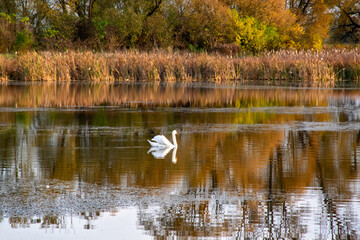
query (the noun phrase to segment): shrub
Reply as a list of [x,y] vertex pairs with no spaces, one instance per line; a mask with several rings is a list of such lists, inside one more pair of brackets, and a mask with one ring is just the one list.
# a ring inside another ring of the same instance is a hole
[[27,30],[23,30],[21,31],[16,33],[16,39],[14,45],[14,50],[17,51],[22,51],[29,50],[33,43],[33,38],[31,32],[30,32]]
[[9,52],[13,45],[15,41],[16,37],[15,31],[16,29],[15,16],[6,14],[4,13],[0,13],[0,52]]
[[262,23],[253,17],[246,16],[246,17],[239,18],[236,12],[233,10],[233,15],[235,23],[235,29],[236,43],[240,46],[246,51],[254,53],[257,53],[266,49],[273,49],[278,47],[279,43],[279,35],[277,31],[276,27],[270,25],[266,25]]

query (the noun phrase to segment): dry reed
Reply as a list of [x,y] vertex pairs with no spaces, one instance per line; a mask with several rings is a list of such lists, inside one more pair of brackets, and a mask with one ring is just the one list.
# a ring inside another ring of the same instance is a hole
[[249,56],[237,58],[214,54],[203,53],[199,54],[174,52],[150,52],[124,51],[112,53],[77,52],[71,51],[63,53],[57,52],[29,52],[18,56],[0,55],[0,81],[12,80],[29,81],[77,81],[82,80],[99,82],[104,81],[112,82],[117,81],[208,81],[240,80],[242,81],[253,80],[275,83],[281,81],[297,81],[313,85],[331,85],[338,81],[349,81],[358,82],[360,78],[360,50],[355,48],[350,50],[346,49],[331,49],[318,52],[285,50],[265,53],[258,56]]

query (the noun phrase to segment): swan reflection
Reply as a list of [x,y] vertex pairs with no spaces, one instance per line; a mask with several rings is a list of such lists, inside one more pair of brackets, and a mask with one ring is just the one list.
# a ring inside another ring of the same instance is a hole
[[176,152],[177,154],[177,147],[165,147],[167,148],[159,147],[151,147],[147,153],[151,153],[154,157],[154,158],[159,159],[164,159],[169,152],[173,149],[172,156],[172,161],[175,165],[177,161]]

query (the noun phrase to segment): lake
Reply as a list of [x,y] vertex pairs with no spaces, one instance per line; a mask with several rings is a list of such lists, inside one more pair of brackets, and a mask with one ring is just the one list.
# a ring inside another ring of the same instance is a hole
[[[182,239],[186,238],[199,239],[356,239],[360,238],[360,124],[360,89],[331,89],[256,87],[232,84],[220,85],[205,83],[121,83],[115,84],[91,83],[9,83],[0,85],[0,239]],[[174,128],[177,132],[178,149],[151,151],[147,140],[161,133],[171,140],[171,132]]]

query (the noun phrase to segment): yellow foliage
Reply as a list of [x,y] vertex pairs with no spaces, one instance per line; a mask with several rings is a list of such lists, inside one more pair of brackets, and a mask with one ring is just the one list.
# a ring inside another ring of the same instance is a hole
[[300,40],[301,46],[302,48],[309,49],[313,48],[314,49],[321,50],[324,44],[324,40],[328,37],[329,31],[329,27],[332,20],[332,16],[329,10],[330,5],[328,5],[329,3],[322,0],[309,0],[309,4],[302,5],[302,3],[295,0],[293,1],[289,1],[289,5],[293,6],[292,11],[297,17],[297,22],[304,28],[304,32]]
[[303,29],[297,21],[296,15],[292,12],[286,8],[284,1],[280,0],[271,0],[267,1],[257,0],[233,0],[229,1],[225,1],[228,5],[234,8],[239,14],[242,17],[248,16],[253,17],[260,21],[263,24],[276,27],[278,33],[280,37],[279,42],[280,47],[291,48],[295,48],[299,47],[298,42],[303,33]]

